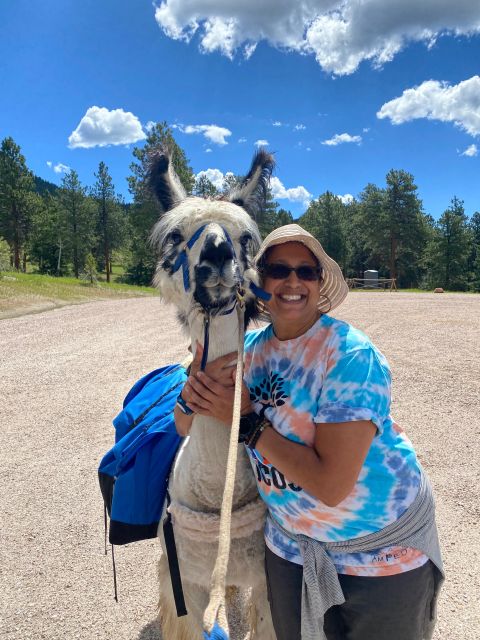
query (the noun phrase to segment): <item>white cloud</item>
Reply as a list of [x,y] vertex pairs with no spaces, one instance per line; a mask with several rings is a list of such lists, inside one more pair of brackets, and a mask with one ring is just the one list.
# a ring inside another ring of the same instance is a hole
[[392,60],[394,56],[411,42],[422,42],[431,47],[441,35],[472,35],[480,32],[480,3],[476,0],[421,0],[388,0],[388,10],[384,0],[261,0],[243,0],[156,0],[156,20],[165,34],[171,38],[188,42],[197,34],[200,48],[204,53],[218,51],[231,59],[237,50],[242,50],[245,58],[252,55],[258,42],[264,40],[281,49],[313,55],[326,72],[340,75],[353,73],[362,61],[369,60],[378,67]]
[[354,200],[354,196],[352,194],[346,193],[348,194],[340,195],[336,196],[341,200],[343,204],[349,204]]
[[126,112],[122,109],[109,110],[103,107],[91,106],[87,111],[76,128],[68,138],[70,148],[90,148],[98,146],[117,145],[126,145],[147,138],[138,119],[132,112]]
[[[150,120],[150,121],[147,122],[144,127],[145,131],[148,133],[154,128],[156,124],[155,122]],[[174,124],[173,126],[175,126]]]
[[364,133],[368,133],[370,130],[370,128],[366,127],[364,128],[363,128],[362,132]]
[[188,125],[184,126],[178,125],[176,128],[180,129],[183,133],[190,134],[194,134],[198,133],[203,134],[206,139],[215,144],[222,146],[228,144],[226,137],[232,136],[232,132],[229,129],[211,124],[213,125]]
[[310,152],[311,151],[311,147],[307,147],[306,150],[306,151]]
[[255,141],[254,144],[257,148],[264,146],[268,146],[269,144],[269,142],[267,140],[263,139],[259,139]]
[[53,171],[58,174],[65,173],[69,172],[71,170],[70,167],[62,163],[58,163],[53,167]]
[[271,178],[270,185],[274,199],[285,199],[294,202],[301,202],[306,205],[308,204],[312,197],[312,196],[305,187],[299,186],[287,189],[285,187],[278,177],[275,176]]
[[206,148],[205,151],[205,153],[211,153],[212,151],[212,149],[210,148]]
[[280,127],[282,126],[282,122],[280,121],[274,121],[272,124],[272,126],[276,127]]
[[298,131],[307,129],[305,125],[300,123],[295,125],[294,130]]
[[239,143],[243,143],[247,142],[247,139],[243,137],[239,138],[238,141]]
[[480,135],[480,76],[476,75],[455,85],[433,80],[429,80],[416,87],[405,90],[401,96],[385,103],[377,113],[378,118],[389,118],[393,124],[399,124],[420,118],[424,118],[446,122],[452,122],[460,128],[473,136]]
[[478,149],[476,145],[472,144],[462,153],[459,155],[470,157],[474,157],[478,155]]
[[50,168],[52,168],[53,163],[51,162],[53,161],[46,161],[47,166]]
[[234,174],[231,172],[226,172],[225,174],[218,169],[214,168],[215,169],[209,168],[209,169],[201,171],[194,177],[197,182],[204,175],[218,190],[222,190],[224,179],[229,176]]
[[252,43],[254,44],[249,44],[245,45],[244,50],[244,57],[248,60],[253,54],[256,49],[257,45],[257,43]]
[[357,135],[353,136],[347,133],[340,134],[336,134],[331,138],[322,142],[323,145],[332,146],[336,146],[340,144],[347,143],[356,143],[360,144],[362,140],[362,137]]

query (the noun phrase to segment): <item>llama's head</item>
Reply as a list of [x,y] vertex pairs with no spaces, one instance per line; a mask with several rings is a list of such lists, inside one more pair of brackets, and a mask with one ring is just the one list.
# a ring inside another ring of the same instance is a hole
[[255,155],[250,169],[243,181],[228,194],[215,199],[194,197],[188,197],[174,171],[169,153],[165,151],[158,152],[151,158],[150,184],[164,212],[152,231],[152,241],[159,255],[154,283],[165,301],[175,304],[184,323],[195,312],[207,312],[213,316],[224,313],[229,310],[234,302],[238,285],[242,282],[246,295],[245,322],[256,315],[254,295],[250,292],[250,283],[257,283],[257,276],[251,261],[259,248],[260,236],[254,218],[265,206],[266,190],[274,164],[273,157],[262,150]]

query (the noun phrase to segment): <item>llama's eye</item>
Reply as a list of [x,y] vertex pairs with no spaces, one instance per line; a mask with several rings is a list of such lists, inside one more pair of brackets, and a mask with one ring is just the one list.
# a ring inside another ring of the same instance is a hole
[[252,237],[250,233],[243,233],[239,240],[241,245],[244,246],[246,246],[251,239],[252,241]]
[[183,237],[181,233],[179,231],[175,230],[169,234],[169,240],[173,245],[177,245],[183,241]]

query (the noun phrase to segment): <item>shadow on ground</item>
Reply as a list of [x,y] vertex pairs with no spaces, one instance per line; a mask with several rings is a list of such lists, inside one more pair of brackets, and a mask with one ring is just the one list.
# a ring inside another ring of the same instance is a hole
[[159,625],[157,620],[153,620],[142,629],[138,636],[137,640],[162,640],[162,637],[160,633]]

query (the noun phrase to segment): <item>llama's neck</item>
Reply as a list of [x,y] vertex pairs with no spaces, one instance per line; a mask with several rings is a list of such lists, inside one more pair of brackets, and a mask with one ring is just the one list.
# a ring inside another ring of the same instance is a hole
[[[211,319],[209,333],[209,338],[208,361],[211,361],[230,352],[237,351],[238,347],[238,339],[239,331],[236,311],[226,316],[218,316]],[[190,330],[192,349],[194,354],[197,340],[204,347],[204,320],[203,316],[198,314],[190,325]]]
[[[215,511],[220,509],[225,481],[230,432],[230,427],[215,419],[207,416],[195,415],[189,437],[179,455],[178,463],[175,467],[171,494],[173,498],[195,510],[206,511]],[[238,322],[236,312],[229,315],[212,319],[210,329],[210,340],[208,362],[238,349]],[[234,509],[254,499],[257,493],[255,482],[247,455],[242,445],[238,452],[234,497]],[[204,338],[203,320],[201,316],[190,325],[193,352],[197,340],[203,345]]]

